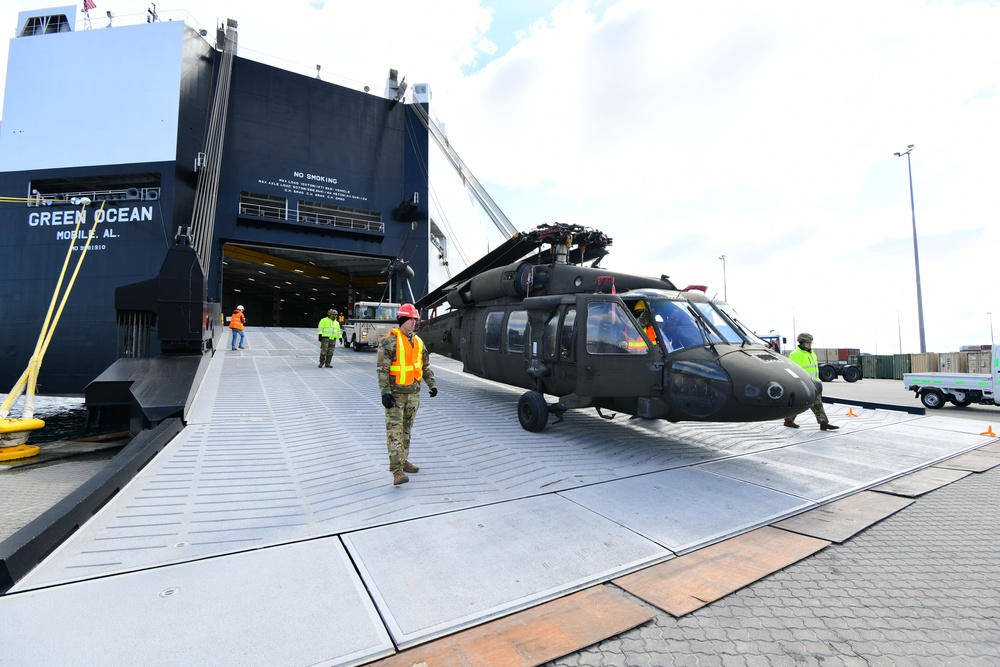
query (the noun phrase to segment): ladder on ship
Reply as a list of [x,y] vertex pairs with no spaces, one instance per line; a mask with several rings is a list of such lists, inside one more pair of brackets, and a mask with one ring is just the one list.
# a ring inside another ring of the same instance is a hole
[[198,176],[191,222],[191,235],[204,275],[208,276],[214,233],[214,227],[217,205],[222,153],[225,135],[233,64],[237,42],[237,21],[228,18],[224,29],[219,27],[218,40],[223,46],[219,70],[209,117],[204,151],[198,155]]

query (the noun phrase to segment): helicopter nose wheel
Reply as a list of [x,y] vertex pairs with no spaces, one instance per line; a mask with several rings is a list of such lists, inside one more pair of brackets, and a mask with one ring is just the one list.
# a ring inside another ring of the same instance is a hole
[[541,432],[545,427],[547,423],[549,414],[548,406],[543,395],[539,392],[535,391],[528,391],[521,396],[518,402],[518,416],[521,427],[530,432]]

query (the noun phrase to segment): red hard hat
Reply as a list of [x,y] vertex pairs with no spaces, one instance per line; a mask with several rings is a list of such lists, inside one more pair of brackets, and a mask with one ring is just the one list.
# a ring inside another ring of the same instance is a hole
[[400,306],[397,313],[397,317],[406,317],[415,319],[419,320],[419,313],[415,307],[411,303],[407,303]]

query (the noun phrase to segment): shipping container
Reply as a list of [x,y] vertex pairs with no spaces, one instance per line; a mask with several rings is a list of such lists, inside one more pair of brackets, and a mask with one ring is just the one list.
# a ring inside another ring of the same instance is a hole
[[910,369],[908,372],[918,373],[939,372],[939,353],[915,353],[910,355]]
[[821,364],[838,361],[838,352],[836,348],[813,348],[813,352],[817,355],[817,363]]
[[883,379],[892,379],[892,355],[870,355],[862,357],[862,370],[864,378]]
[[847,362],[850,356],[860,356],[860,349],[854,348],[840,348],[837,350],[838,354],[837,360]]
[[991,352],[972,352],[966,353],[968,373],[985,374],[990,374],[992,363],[992,356]]
[[907,354],[896,354],[891,356],[893,357],[893,369],[891,377],[893,379],[902,380],[905,373],[911,372],[910,365],[911,359],[911,355]]
[[938,372],[947,373],[968,373],[968,365],[966,355],[960,352],[939,353],[939,361]]

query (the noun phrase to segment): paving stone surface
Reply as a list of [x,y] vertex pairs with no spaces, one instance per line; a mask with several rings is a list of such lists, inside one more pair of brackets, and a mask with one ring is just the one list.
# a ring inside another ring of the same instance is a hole
[[57,503],[105,467],[115,453],[115,452],[94,454],[48,463],[14,468],[0,472],[0,543]]
[[663,611],[644,625],[554,662],[549,667],[608,666],[803,666],[1000,666],[1000,519],[1000,468],[969,476],[917,499],[913,504],[845,542],[831,547],[678,620]]

